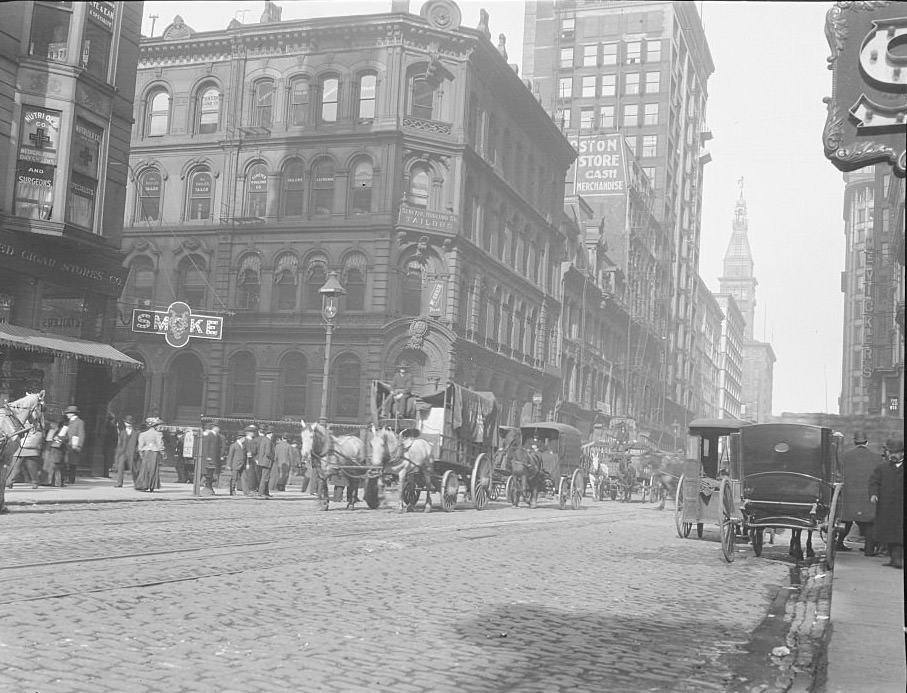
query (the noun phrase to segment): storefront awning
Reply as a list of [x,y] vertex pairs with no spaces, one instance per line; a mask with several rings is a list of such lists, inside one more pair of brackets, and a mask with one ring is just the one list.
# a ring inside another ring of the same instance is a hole
[[0,327],[0,344],[14,348],[68,358],[73,358],[90,363],[127,367],[133,369],[140,369],[144,367],[143,363],[124,354],[108,344],[59,335],[50,334],[16,325],[2,323]]

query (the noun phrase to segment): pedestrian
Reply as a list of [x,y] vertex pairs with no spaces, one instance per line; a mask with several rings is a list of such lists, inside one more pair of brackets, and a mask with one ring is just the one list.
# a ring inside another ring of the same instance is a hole
[[290,445],[289,453],[291,469],[300,476],[301,493],[305,493],[305,491],[308,481],[307,471],[305,466],[302,462],[301,453],[298,442],[294,440]]
[[184,463],[183,453],[184,447],[184,440],[185,432],[182,430],[177,430],[174,437],[174,449],[173,451],[174,459],[173,463],[177,478],[177,483],[189,483],[190,479]]
[[291,447],[287,440],[285,435],[278,435],[274,447],[274,463],[270,483],[270,491],[285,491],[290,472],[292,466],[291,457]]
[[221,455],[221,438],[219,428],[215,423],[208,422],[201,437],[200,456],[204,471],[204,482],[200,494],[209,496],[215,495],[214,482],[219,470]]
[[266,499],[271,497],[269,484],[275,459],[274,452],[273,430],[271,426],[266,426],[264,430],[264,434],[260,439],[256,463],[259,468],[259,481],[258,494]]
[[233,496],[239,490],[243,490],[242,483],[242,477],[246,463],[246,458],[244,445],[245,437],[245,433],[239,433],[236,437],[235,441],[231,444],[227,453],[227,467],[230,472],[229,491],[229,495]]
[[116,451],[119,441],[120,425],[113,411],[108,408],[103,425],[102,438],[102,454],[104,463],[105,477],[108,473],[108,470],[112,470],[116,464]]
[[42,466],[42,455],[44,444],[44,431],[35,424],[30,424],[28,432],[24,434],[17,450],[7,477],[8,481],[8,488],[13,488],[13,481],[18,475],[20,467],[24,466],[25,474],[33,489],[38,488],[40,471]]
[[866,556],[876,556],[876,549],[872,534],[876,508],[869,500],[868,484],[870,476],[878,464],[878,455],[869,450],[867,435],[860,430],[854,433],[854,447],[846,451],[842,456],[843,476],[843,509],[842,518],[844,526],[837,538],[836,549],[840,551],[850,551],[844,542],[855,521],[864,539],[864,552]]
[[259,480],[259,468],[256,462],[260,442],[258,432],[258,427],[253,424],[249,424],[244,430],[245,436],[243,442],[243,448],[245,456],[245,463],[242,478],[243,494],[249,496],[254,496],[258,494]]
[[114,486],[119,488],[123,486],[125,470],[129,470],[133,480],[133,485],[136,486],[138,447],[139,432],[135,426],[135,418],[128,414],[123,421],[123,426],[118,432],[114,456],[116,477]]
[[44,460],[44,472],[50,486],[56,486],[59,481],[59,487],[64,487],[64,472],[65,438],[67,427],[67,421],[65,417],[59,421],[50,424],[45,435]]
[[870,502],[876,505],[874,536],[876,542],[888,545],[889,561],[884,565],[903,570],[903,539],[904,443],[902,438],[886,440],[886,461],[876,467],[869,479],[868,486]]
[[165,449],[162,434],[158,427],[163,423],[158,417],[149,417],[146,421],[147,429],[140,434],[138,440],[138,451],[141,458],[141,467],[135,481],[135,488],[140,491],[152,492],[161,487],[159,469],[165,453]]
[[65,441],[65,472],[68,483],[75,484],[77,469],[81,460],[81,455],[86,441],[84,421],[79,417],[80,411],[77,406],[71,405],[63,411],[68,420]]

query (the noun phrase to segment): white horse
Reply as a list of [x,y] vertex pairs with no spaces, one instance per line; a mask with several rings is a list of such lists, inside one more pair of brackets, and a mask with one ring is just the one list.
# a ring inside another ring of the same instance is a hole
[[44,420],[45,390],[35,393],[31,393],[15,401],[0,403],[0,511],[3,510],[3,489],[11,478],[10,474],[16,470],[11,463],[17,455],[23,437],[37,427],[43,434],[44,426]]
[[392,464],[392,471],[397,473],[399,481],[401,512],[411,512],[415,507],[416,498],[415,479],[412,480],[412,489],[407,484],[408,476],[421,474],[426,494],[426,504],[424,510],[427,514],[432,512],[431,490],[433,468],[432,445],[422,438],[400,438],[391,430],[385,427],[378,429],[373,424],[370,428],[371,433],[370,442],[372,453],[372,465],[381,468],[388,464]]
[[301,419],[301,445],[300,454],[303,462],[309,462],[318,479],[319,496],[322,502],[323,510],[329,510],[328,479],[332,476],[341,475],[347,479],[347,509],[353,509],[358,501],[358,478],[345,473],[344,466],[363,466],[366,460],[365,445],[358,437],[349,435],[334,437],[321,423],[308,424]]

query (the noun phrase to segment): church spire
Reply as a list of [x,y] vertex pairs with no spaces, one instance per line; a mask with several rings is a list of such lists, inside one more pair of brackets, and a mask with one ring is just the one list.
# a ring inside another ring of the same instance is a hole
[[719,278],[722,293],[729,293],[734,296],[746,320],[745,335],[749,340],[753,338],[752,330],[755,317],[755,289],[757,284],[754,274],[754,264],[748,238],[748,227],[747,208],[744,192],[744,180],[742,176],[736,181],[740,192],[735,207],[731,237],[724,257],[723,268],[723,276]]

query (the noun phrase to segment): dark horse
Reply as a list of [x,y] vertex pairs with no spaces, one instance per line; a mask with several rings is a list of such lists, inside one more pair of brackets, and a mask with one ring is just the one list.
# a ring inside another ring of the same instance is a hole
[[529,450],[519,445],[513,445],[505,451],[505,460],[511,471],[518,488],[510,500],[515,507],[519,505],[521,498],[526,500],[531,508],[536,508],[537,500],[542,478],[542,456],[534,450]]
[[[793,529],[790,542],[789,555],[793,557],[797,560],[801,560],[805,557],[801,542],[801,536],[804,529]],[[815,554],[812,544],[813,531],[808,529],[808,535],[806,545],[806,558],[813,558]]]

